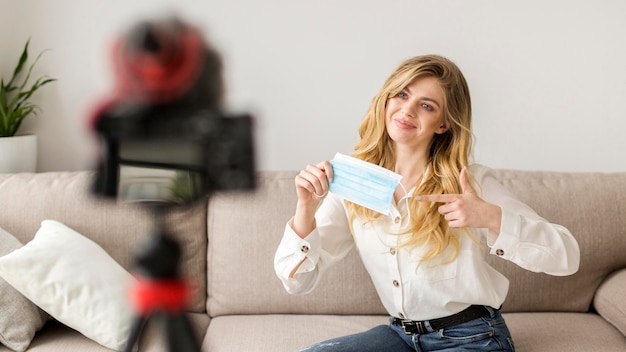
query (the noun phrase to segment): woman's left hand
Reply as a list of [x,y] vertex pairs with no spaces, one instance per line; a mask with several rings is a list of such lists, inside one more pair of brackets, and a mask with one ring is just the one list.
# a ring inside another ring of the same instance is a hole
[[467,177],[465,166],[460,173],[460,182],[462,189],[462,194],[439,194],[421,195],[416,197],[418,201],[444,203],[437,209],[449,223],[450,227],[457,228],[461,227],[480,228],[487,228],[498,235],[500,228],[502,212],[499,206],[489,203],[478,197],[470,186]]

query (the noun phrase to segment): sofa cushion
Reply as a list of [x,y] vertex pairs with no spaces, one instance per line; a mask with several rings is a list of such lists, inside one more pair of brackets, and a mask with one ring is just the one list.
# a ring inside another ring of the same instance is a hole
[[[93,173],[85,171],[77,172],[55,172],[32,174],[28,173],[12,174],[0,174],[0,198],[7,201],[0,202],[0,224],[23,243],[30,241],[44,219],[56,219],[94,241],[99,245],[127,270],[132,271],[136,252],[147,240],[153,230],[153,218],[145,209],[134,204],[123,204],[99,198],[91,194]],[[181,275],[191,280],[193,284],[192,299],[189,306],[190,311],[204,312],[206,302],[206,202],[201,201],[191,205],[175,209],[168,214],[165,220],[172,235],[182,246],[183,256],[181,266]]]
[[[28,347],[35,334],[45,323],[49,319],[49,315],[34,304],[8,283],[4,279],[0,278],[0,344],[4,345],[15,351],[25,351]],[[17,249],[21,248],[22,244],[4,229],[0,228],[0,257],[12,252]]]
[[626,351],[626,338],[609,323],[596,314],[590,313],[508,313],[503,314],[511,333],[517,352],[578,352],[601,351]]
[[[261,351],[284,352],[299,351],[304,348],[318,342],[337,337],[365,331],[377,325],[388,324],[389,316],[373,315],[349,315],[345,316],[331,315],[279,315],[225,316],[217,317],[212,320],[202,346],[202,351],[220,352],[239,351]],[[245,327],[245,338],[241,338],[241,330],[232,327]]]
[[[103,352],[111,352],[111,350],[93,341],[76,331],[56,321],[53,320],[49,322],[37,333],[30,346],[27,352],[67,352],[74,351]],[[0,352],[8,351],[0,347]]]
[[126,295],[130,286],[135,279],[95,243],[62,224],[51,220],[45,220],[33,240],[22,247],[0,258],[0,275],[21,293],[56,319],[106,347],[119,351],[123,350],[131,330],[133,313]]
[[626,269],[623,269],[610,276],[599,288],[594,298],[594,306],[598,313],[617,328],[622,334],[626,335]]
[[[86,351],[91,352],[111,352],[111,350],[87,338],[78,332],[56,321],[50,321],[37,333],[30,346],[27,352],[52,352],[56,351],[63,352],[82,352]],[[169,352],[166,342],[166,337],[164,333],[163,326],[158,320],[150,319],[143,330],[135,350],[138,352]],[[188,316],[192,326],[193,333],[195,333],[199,343],[201,343],[209,325],[210,318],[205,313],[189,313]],[[9,352],[9,350],[0,345],[0,352]]]
[[611,273],[626,266],[626,216],[626,173],[569,173],[561,172],[496,170],[495,174],[502,184],[543,217],[550,221],[567,227],[578,241],[581,253],[580,269],[574,276],[558,277],[526,271],[511,263],[494,256],[488,256],[488,262],[510,279],[510,289],[503,307],[503,312],[546,311],[562,311],[587,312],[590,308],[594,294],[602,281]]
[[[315,343],[331,338],[365,331],[377,325],[388,324],[388,316],[347,316],[325,315],[260,315],[256,316],[226,316],[213,318],[203,344],[203,351],[219,352],[226,351],[268,351],[279,352],[296,351]],[[510,313],[503,315],[511,332],[517,352],[578,352],[601,351],[626,351],[626,340],[622,334],[596,314],[586,313]],[[241,338],[241,331],[232,327],[246,327],[246,338]]]
[[[304,296],[288,296],[274,275],[273,256],[283,233],[285,224],[294,211],[296,200],[294,181],[295,172],[260,172],[258,189],[251,193],[218,193],[210,200],[208,235],[210,239],[208,253],[208,309],[211,315],[255,313],[314,313],[335,312],[339,314],[369,314],[384,313],[368,276],[354,250],[340,265],[326,273],[319,286],[311,294]],[[503,307],[503,312],[544,311],[588,312],[593,296],[600,283],[612,272],[626,266],[626,238],[623,234],[626,224],[623,214],[626,210],[626,173],[579,173],[495,170],[495,175],[505,186],[549,221],[566,226],[578,241],[581,249],[581,263],[579,271],[574,275],[562,277],[530,272],[495,256],[487,255],[489,263],[510,279],[509,293]]]
[[273,259],[275,251],[281,239],[285,225],[294,212],[296,200],[294,182],[295,172],[260,172],[257,181],[257,190],[250,192],[239,191],[215,193],[209,201],[208,230],[209,241],[208,258],[208,296],[207,309],[210,315],[291,313],[318,314],[384,314],[385,310],[379,300],[372,283],[355,250],[335,268],[327,273],[314,292],[308,295],[296,296],[287,294],[274,272]]

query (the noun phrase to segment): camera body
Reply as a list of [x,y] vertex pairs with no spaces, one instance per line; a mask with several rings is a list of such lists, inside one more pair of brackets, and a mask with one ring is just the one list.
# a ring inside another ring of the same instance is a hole
[[129,201],[179,203],[188,203],[217,190],[253,189],[255,185],[252,117],[248,115],[226,116],[217,111],[186,106],[133,106],[125,104],[108,109],[97,121],[95,127],[102,139],[104,150],[94,186],[94,192],[104,196]]

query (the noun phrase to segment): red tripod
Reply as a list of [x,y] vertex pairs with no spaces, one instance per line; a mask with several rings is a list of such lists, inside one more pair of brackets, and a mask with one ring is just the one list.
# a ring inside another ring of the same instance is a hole
[[181,253],[178,243],[164,232],[160,231],[152,237],[137,257],[137,262],[140,276],[136,285],[132,290],[132,298],[137,313],[125,352],[131,352],[141,333],[146,322],[153,317],[159,319],[164,325],[169,351],[192,352],[200,352],[200,347],[190,322],[184,312],[189,294],[188,284],[178,276],[178,265]]

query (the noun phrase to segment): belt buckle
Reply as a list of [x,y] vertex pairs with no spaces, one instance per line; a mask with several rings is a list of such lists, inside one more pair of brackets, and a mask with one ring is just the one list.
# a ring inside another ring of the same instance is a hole
[[407,331],[407,325],[412,321],[408,321],[402,320],[401,319],[400,324],[403,330],[406,335],[410,335],[414,333],[411,333],[413,332]]
[[[405,334],[408,335],[417,334],[415,333],[424,334],[428,332],[428,331],[426,327],[422,321],[402,320],[401,325]],[[409,328],[415,328],[413,329],[408,330],[410,329]]]

